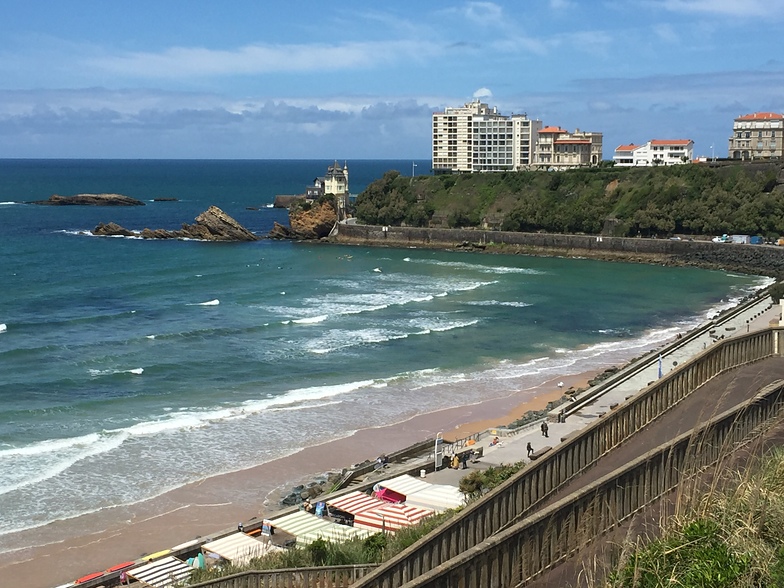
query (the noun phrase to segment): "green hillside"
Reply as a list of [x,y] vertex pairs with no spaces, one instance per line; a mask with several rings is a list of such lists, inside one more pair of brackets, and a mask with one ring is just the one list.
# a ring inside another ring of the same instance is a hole
[[784,170],[778,162],[716,165],[699,164],[638,168],[619,168],[611,166],[555,172],[537,171],[409,177],[404,177],[395,171],[388,172],[358,196],[355,212],[360,223],[386,225],[498,228],[510,231],[603,234],[627,236],[711,235],[729,233],[761,235],[771,238],[784,234]]

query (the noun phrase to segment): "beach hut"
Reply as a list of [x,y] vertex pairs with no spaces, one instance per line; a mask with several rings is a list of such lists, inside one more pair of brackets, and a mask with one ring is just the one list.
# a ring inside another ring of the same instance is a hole
[[376,486],[396,492],[405,496],[409,494],[433,486],[430,483],[407,474],[405,474],[385,480],[379,482]]
[[369,531],[345,525],[339,525],[325,518],[313,515],[304,511],[296,511],[288,515],[271,520],[272,526],[296,537],[298,543],[306,545],[311,543],[319,538],[335,542],[341,542],[356,537],[365,537],[370,535]]
[[145,586],[149,586],[155,588],[167,588],[188,579],[193,570],[185,562],[173,556],[169,556],[127,571],[127,575],[140,582]]
[[383,506],[384,501],[360,491],[353,491],[342,496],[328,500],[327,504],[331,507],[355,516],[362,512]]
[[412,506],[405,504],[394,504],[388,503],[370,510],[366,510],[356,515],[354,522],[355,527],[364,528],[374,532],[383,531],[393,532],[405,527],[417,524],[423,519],[433,514],[433,510]]
[[242,532],[236,532],[202,545],[202,550],[205,554],[209,553],[213,553],[224,559],[236,564],[244,564],[256,557],[263,556],[270,552],[283,549],[266,542],[258,540]]
[[438,512],[463,506],[466,499],[456,486],[440,484],[432,484],[409,475],[405,474],[391,479],[379,482],[378,486],[394,491],[405,496],[404,500],[406,504],[417,506]]
[[464,506],[465,502],[465,496],[454,486],[439,484],[431,484],[430,487],[406,495],[405,505],[417,506],[439,512]]

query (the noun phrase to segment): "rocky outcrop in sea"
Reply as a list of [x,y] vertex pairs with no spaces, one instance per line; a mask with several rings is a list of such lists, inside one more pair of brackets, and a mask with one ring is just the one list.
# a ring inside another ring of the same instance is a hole
[[290,227],[286,227],[276,222],[268,235],[268,238],[281,239],[315,240],[329,236],[337,221],[337,215],[334,207],[330,202],[313,203],[309,208],[303,207],[291,210],[289,214]]
[[93,229],[92,234],[102,236],[130,236],[148,239],[186,239],[227,242],[232,241],[255,241],[261,239],[219,208],[211,205],[209,209],[197,216],[194,224],[183,223],[182,228],[178,230],[152,229],[146,228],[140,232],[132,231],[112,222],[108,223],[101,223]]
[[57,206],[77,205],[100,206],[145,206],[144,202],[124,195],[103,193],[105,194],[81,194],[70,196],[52,195],[48,200],[34,201],[30,202],[30,204]]

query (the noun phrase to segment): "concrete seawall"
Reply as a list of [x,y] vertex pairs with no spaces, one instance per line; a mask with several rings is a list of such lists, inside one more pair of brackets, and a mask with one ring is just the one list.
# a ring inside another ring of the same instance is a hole
[[681,240],[613,237],[540,233],[526,233],[461,229],[444,229],[341,224],[332,242],[371,246],[436,248],[470,250],[483,250],[488,252],[571,257],[588,257],[602,260],[700,267],[771,276],[784,275],[784,247]]

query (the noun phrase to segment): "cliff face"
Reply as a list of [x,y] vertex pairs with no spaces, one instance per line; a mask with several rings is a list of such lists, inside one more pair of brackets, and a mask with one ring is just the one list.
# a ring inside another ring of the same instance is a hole
[[248,230],[216,206],[210,206],[208,210],[196,217],[194,224],[190,225],[183,223],[181,230],[172,231],[161,229],[152,230],[147,228],[140,232],[131,231],[120,226],[115,223],[100,224],[92,231],[94,235],[109,236],[121,235],[126,236],[139,236],[146,239],[191,239],[209,241],[254,241],[260,238]]
[[320,204],[314,203],[309,209],[297,208],[289,212],[290,228],[276,223],[268,236],[271,238],[311,240],[320,239],[328,236],[337,221],[337,215],[333,205],[327,201]]

